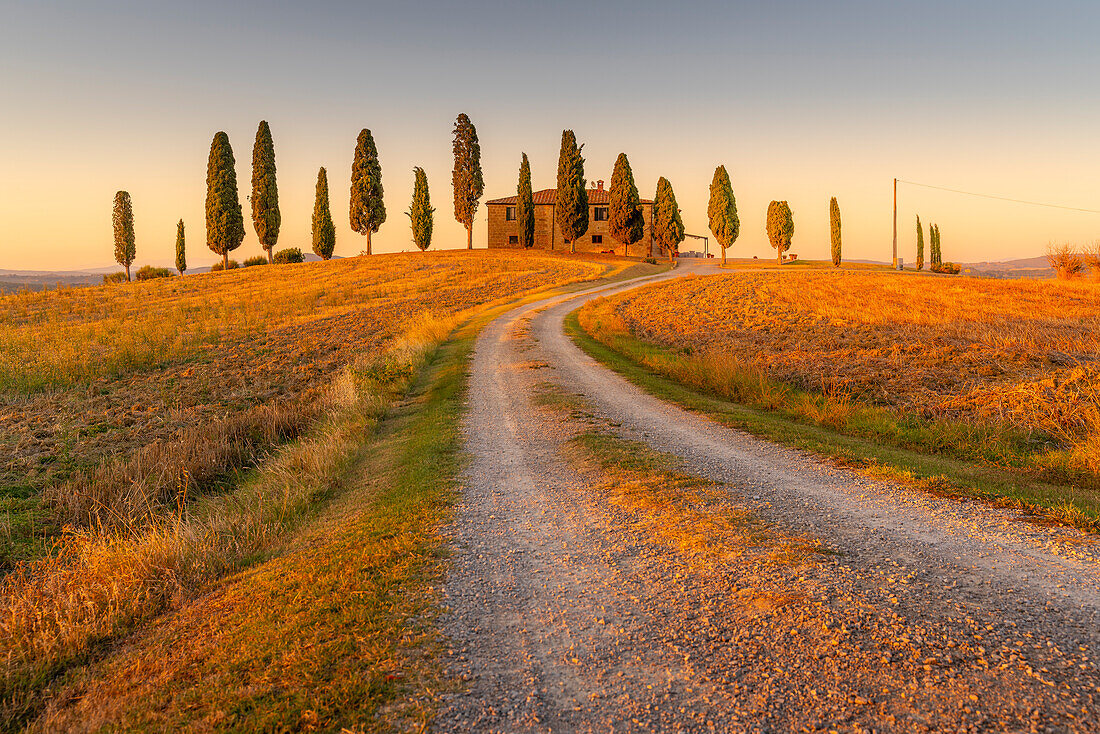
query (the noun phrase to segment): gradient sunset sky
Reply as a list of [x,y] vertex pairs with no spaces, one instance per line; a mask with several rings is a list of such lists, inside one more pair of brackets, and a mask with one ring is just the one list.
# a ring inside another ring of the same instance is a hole
[[[530,155],[535,189],[553,187],[562,128],[572,128],[584,146],[587,179],[608,179],[617,153],[627,152],[642,196],[651,198],[659,175],[672,181],[689,233],[707,234],[707,189],[716,164],[728,166],[743,230],[730,256],[773,256],[763,229],[768,200],[788,199],[797,225],[792,251],[807,259],[828,257],[828,197],[837,196],[842,210],[846,257],[890,260],[892,177],[1015,198],[1100,210],[1100,3],[1090,2],[585,2],[468,1],[464,2],[1,2],[0,7],[0,73],[3,79],[0,135],[0,269],[72,269],[112,264],[111,203],[118,188],[132,193],[137,232],[137,265],[172,263],[176,220],[185,219],[192,267],[216,261],[205,245],[203,210],[206,162],[212,135],[224,129],[233,143],[246,219],[253,139],[259,119],[269,120],[275,142],[283,223],[279,246],[308,248],[317,167],[328,168],[339,255],[356,255],[364,245],[348,225],[348,179],[356,135],[365,126],[373,131],[382,162],[388,220],[373,240],[378,252],[412,249],[407,211],[416,164],[427,171],[437,218],[433,249],[465,246],[464,231],[454,220],[450,184],[452,124],[459,111],[469,113],[480,135],[487,199],[514,194],[521,151]],[[970,261],[1039,255],[1050,242],[1091,243],[1100,237],[1100,214],[1031,207],[905,186],[899,189],[899,250],[908,263],[914,258],[914,215],[941,225],[945,260]],[[261,253],[250,223],[237,259]],[[474,245],[485,246],[485,208],[479,208]]]

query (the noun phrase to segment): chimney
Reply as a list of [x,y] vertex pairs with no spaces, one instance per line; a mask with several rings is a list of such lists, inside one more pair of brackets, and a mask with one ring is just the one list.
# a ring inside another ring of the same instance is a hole
[[604,181],[602,180],[598,180],[596,190],[600,192],[604,191]]

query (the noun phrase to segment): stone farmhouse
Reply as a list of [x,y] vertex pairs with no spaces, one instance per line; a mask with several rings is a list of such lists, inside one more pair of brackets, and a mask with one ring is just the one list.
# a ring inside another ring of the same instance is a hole
[[[586,234],[576,241],[577,252],[596,252],[615,251],[621,254],[623,245],[612,237],[608,229],[609,191],[604,189],[604,182],[600,180],[594,183],[588,191],[589,207],[589,226]],[[533,192],[534,216],[534,249],[567,250],[567,245],[556,223],[555,209],[556,189],[546,189]],[[486,202],[488,217],[488,248],[520,248],[516,215],[516,195]],[[629,255],[642,256],[650,254],[652,241],[651,225],[653,202],[647,199],[640,199],[645,226],[642,239],[630,247]]]

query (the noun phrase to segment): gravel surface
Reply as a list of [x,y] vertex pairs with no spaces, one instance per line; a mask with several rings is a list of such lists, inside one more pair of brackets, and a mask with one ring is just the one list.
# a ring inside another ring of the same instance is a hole
[[[1100,543],[1082,532],[1023,523],[1016,512],[936,497],[904,486],[878,481],[730,429],[650,397],[582,354],[561,331],[562,317],[593,294],[583,294],[518,309],[493,322],[480,337],[473,360],[465,435],[471,458],[452,538],[456,561],[445,585],[444,633],[451,639],[449,670],[466,683],[464,692],[448,696],[435,724],[436,731],[1100,731],[1097,612],[1100,607]],[[583,415],[533,407],[532,394],[547,379],[586,399],[599,425],[684,459],[688,471],[723,485],[730,497],[784,533],[817,538],[829,552],[803,565],[764,563],[749,552],[704,569],[640,530],[629,515],[606,502],[592,476],[563,459],[563,444],[591,421]],[[684,263],[667,278],[709,266]]]

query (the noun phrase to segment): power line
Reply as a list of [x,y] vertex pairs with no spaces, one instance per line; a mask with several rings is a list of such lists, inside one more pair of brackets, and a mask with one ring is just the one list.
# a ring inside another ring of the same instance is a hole
[[979,193],[966,191],[945,187],[915,182],[901,179],[897,179],[899,183],[903,183],[915,186],[946,191],[966,195],[1015,203],[1082,212],[1100,214],[1100,210],[1023,200],[1000,196]]

